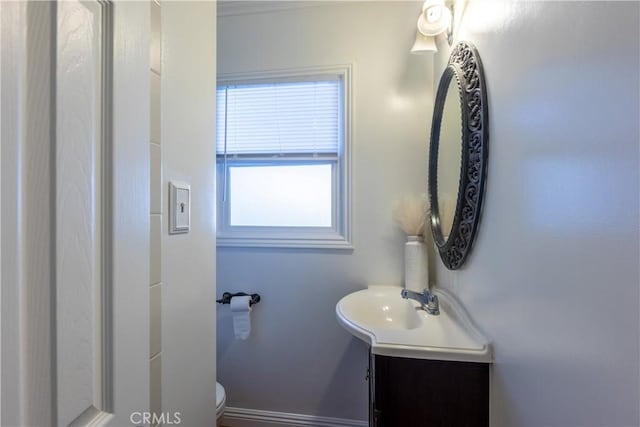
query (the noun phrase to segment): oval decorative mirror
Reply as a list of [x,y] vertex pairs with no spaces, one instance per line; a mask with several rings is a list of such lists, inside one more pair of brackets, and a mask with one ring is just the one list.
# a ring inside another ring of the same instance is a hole
[[431,208],[430,219],[433,236],[441,258],[447,268],[453,270],[461,267],[471,250],[478,227],[484,193],[488,151],[488,111],[486,89],[481,61],[477,51],[470,43],[460,42],[454,48],[440,80],[436,96],[430,141],[428,189]]

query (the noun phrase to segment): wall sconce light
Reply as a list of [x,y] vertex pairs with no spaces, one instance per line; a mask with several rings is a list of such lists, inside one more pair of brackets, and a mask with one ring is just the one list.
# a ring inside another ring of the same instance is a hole
[[452,27],[452,13],[450,8],[445,5],[445,0],[426,0],[423,6],[422,12],[418,18],[416,40],[411,50],[411,53],[433,53],[438,51],[435,42],[435,37],[442,33],[446,33],[447,43],[451,46],[453,38]]

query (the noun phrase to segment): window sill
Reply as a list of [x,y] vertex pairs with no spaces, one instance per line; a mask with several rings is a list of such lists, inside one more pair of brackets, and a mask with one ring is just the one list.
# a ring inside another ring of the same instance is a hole
[[324,249],[347,250],[353,250],[352,242],[337,233],[333,234],[319,236],[283,237],[268,236],[258,237],[245,237],[231,236],[218,233],[216,243],[217,247],[236,247],[259,248],[279,248],[302,249]]

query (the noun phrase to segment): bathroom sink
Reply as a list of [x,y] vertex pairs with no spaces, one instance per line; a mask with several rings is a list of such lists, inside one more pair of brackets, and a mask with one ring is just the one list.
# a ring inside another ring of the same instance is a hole
[[341,302],[341,310],[355,323],[368,326],[372,328],[404,330],[417,328],[422,325],[422,320],[417,310],[416,306],[411,301],[400,298],[399,289],[394,287],[385,287],[380,286],[356,292],[346,296]]
[[492,359],[491,346],[477,329],[464,309],[454,296],[443,290],[433,291],[440,299],[440,315],[432,315],[423,310],[416,301],[402,299],[400,295],[402,288],[395,286],[373,286],[344,296],[336,306],[336,312],[339,323],[350,333],[370,345],[372,353],[381,355],[425,359],[491,363]]

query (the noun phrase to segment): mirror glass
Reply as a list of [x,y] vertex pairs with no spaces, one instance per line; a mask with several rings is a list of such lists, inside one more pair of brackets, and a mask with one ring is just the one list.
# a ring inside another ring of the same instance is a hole
[[437,191],[440,219],[440,225],[445,241],[450,234],[453,225],[458,193],[461,168],[462,126],[462,115],[457,78],[451,78],[444,104],[440,129],[440,137],[438,150],[437,173]]

